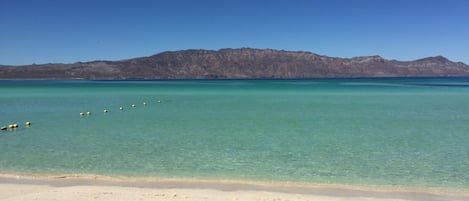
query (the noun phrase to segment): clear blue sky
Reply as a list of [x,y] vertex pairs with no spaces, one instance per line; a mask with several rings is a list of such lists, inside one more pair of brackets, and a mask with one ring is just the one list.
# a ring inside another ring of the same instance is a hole
[[380,55],[387,59],[410,60],[431,56],[442,55],[454,61],[462,61],[469,65],[469,0],[286,0],[282,1],[240,0],[147,0],[108,0],[0,0],[0,64],[13,65],[56,62],[69,63],[80,61],[103,60],[116,60],[151,55],[164,51],[191,49],[211,49],[248,47],[311,51],[318,54],[339,57],[349,57],[367,55]]

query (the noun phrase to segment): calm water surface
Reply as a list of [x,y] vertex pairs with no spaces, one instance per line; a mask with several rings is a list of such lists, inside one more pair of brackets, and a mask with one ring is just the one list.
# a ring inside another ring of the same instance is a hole
[[[469,78],[437,79],[329,79],[307,80],[223,80],[219,81],[197,80],[171,81],[0,81],[0,127],[16,122],[20,125],[19,129],[0,131],[0,172],[53,173],[79,173],[113,175],[185,178],[212,178],[290,181],[321,183],[451,187],[469,188]],[[92,115],[80,117],[79,113],[90,111]],[[33,125],[27,128],[23,125],[29,120]]]

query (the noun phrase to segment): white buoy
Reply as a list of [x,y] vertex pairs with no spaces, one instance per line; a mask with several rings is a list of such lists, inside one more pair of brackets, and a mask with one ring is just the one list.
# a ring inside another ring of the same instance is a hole
[[31,123],[29,121],[24,124],[28,127],[31,126]]
[[136,107],[135,104],[130,105],[133,107]]
[[104,109],[103,112],[106,113],[109,111],[106,109]]
[[84,113],[82,112],[79,113],[80,116],[84,116]]
[[8,128],[13,129],[18,128],[18,124],[12,124],[8,125]]
[[120,108],[119,106],[119,110],[123,110],[123,109],[122,105]]
[[91,115],[91,112],[86,112],[86,115],[89,116]]

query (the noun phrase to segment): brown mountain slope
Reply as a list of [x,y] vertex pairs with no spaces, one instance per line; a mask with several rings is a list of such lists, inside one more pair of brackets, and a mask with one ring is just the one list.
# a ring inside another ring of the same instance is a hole
[[50,64],[19,66],[0,66],[0,79],[176,79],[199,78],[308,78],[331,77],[396,77],[419,76],[469,76],[469,66],[459,62],[452,62],[441,56],[425,58],[413,61],[405,61],[387,60],[377,56],[371,56],[348,58],[338,58],[323,56],[308,52],[242,48],[240,49],[222,49],[217,51],[203,50],[189,50],[169,52],[165,52],[151,56],[118,61],[106,61],[80,62],[72,64]]

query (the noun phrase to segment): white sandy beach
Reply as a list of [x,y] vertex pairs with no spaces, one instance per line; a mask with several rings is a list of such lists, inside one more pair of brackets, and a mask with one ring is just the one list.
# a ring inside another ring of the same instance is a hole
[[356,201],[360,200],[375,201],[434,200],[469,200],[469,196],[466,191],[461,191],[449,193],[415,192],[407,190],[385,190],[378,188],[374,191],[371,187],[364,190],[356,188],[337,188],[329,186],[305,186],[270,184],[208,181],[182,181],[170,180],[148,181],[126,181],[118,179],[64,176],[58,177],[38,177],[6,175],[0,175],[0,200],[17,201],[32,201],[61,200],[65,201],[88,200],[107,200],[111,201],[128,200],[170,200],[174,201],[197,200],[203,201],[238,200],[281,201],[285,200],[296,201],[316,200],[333,201]]
[[198,200],[203,201],[234,200],[257,200],[262,201],[273,200],[277,201],[290,200],[294,201],[313,200],[337,201],[348,200],[377,200],[396,201],[404,199],[361,197],[338,197],[316,195],[294,194],[263,191],[224,191],[212,189],[163,189],[143,188],[108,186],[82,186],[60,187],[55,187],[44,185],[29,185],[7,184],[0,184],[0,200],[11,201],[43,201],[54,200],[73,201],[104,200],[115,201],[140,200],[144,201],[155,200],[168,200],[175,201]]

